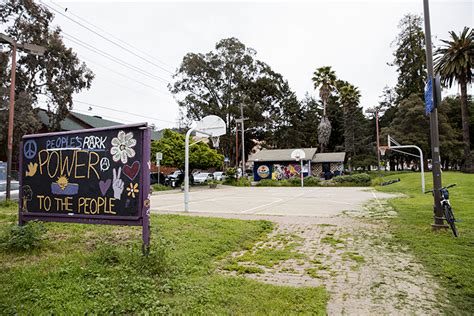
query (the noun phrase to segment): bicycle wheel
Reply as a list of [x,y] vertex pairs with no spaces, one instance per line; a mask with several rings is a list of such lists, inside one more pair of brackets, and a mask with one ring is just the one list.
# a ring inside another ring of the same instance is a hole
[[444,205],[444,212],[445,218],[449,225],[455,237],[458,237],[458,233],[457,229],[455,225],[455,220],[454,215],[450,206],[451,205]]

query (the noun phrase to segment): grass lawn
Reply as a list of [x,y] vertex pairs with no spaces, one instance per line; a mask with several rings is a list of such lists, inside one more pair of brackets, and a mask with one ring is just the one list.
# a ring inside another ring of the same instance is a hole
[[[250,248],[273,228],[271,223],[264,221],[248,221],[168,215],[152,215],[152,250],[148,259],[141,255],[141,228],[133,227],[46,223],[47,237],[41,248],[26,252],[0,250],[0,309],[2,314],[139,314],[170,314],[325,314],[328,295],[323,288],[298,288],[268,285],[240,277],[223,276],[216,272],[216,262],[232,252]],[[15,206],[0,206],[0,228],[4,230],[17,219]]]
[[[390,224],[397,243],[408,245],[413,253],[444,288],[450,301],[449,308],[445,311],[449,314],[468,314],[474,312],[474,175],[451,172],[443,172],[442,177],[444,185],[456,183],[456,187],[449,189],[450,195],[450,201],[457,219],[462,219],[461,223],[456,223],[460,236],[459,238],[453,237],[451,230],[435,232],[432,231],[430,226],[433,222],[432,196],[428,194],[421,194],[420,173],[399,174],[387,177],[387,179],[400,178],[401,182],[384,187],[377,187],[378,190],[386,192],[398,192],[406,194],[410,198],[399,198],[390,200],[391,205],[398,211],[399,217],[391,220]],[[432,178],[430,172],[426,177],[427,190],[432,188]]]

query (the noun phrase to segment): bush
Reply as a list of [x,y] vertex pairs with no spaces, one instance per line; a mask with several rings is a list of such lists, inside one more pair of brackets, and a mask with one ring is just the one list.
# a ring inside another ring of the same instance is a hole
[[47,231],[46,227],[40,222],[36,221],[32,221],[23,226],[14,225],[9,226],[4,230],[0,239],[0,246],[4,249],[10,251],[29,251],[41,247],[45,239],[45,235]]
[[369,175],[365,173],[361,173],[359,174],[347,175],[341,176],[337,176],[333,178],[333,181],[340,184],[348,183],[352,184],[363,185],[369,185],[371,181],[371,179]]
[[223,183],[223,184],[228,185],[243,187],[246,186],[251,186],[251,181],[247,178],[242,178],[238,179],[232,178],[227,178]]
[[320,179],[316,177],[311,176],[307,176],[309,177],[304,178],[304,186],[310,186],[308,187],[314,186],[318,186],[320,183]]
[[161,191],[172,190],[172,187],[159,184],[153,184],[152,186],[152,190],[155,191]]
[[[290,187],[301,186],[301,180],[298,176],[293,178],[281,180],[273,180],[267,179],[261,180],[257,182],[256,186],[269,187]],[[304,186],[317,186],[321,183],[319,179],[315,177],[310,176],[305,178],[304,179]]]

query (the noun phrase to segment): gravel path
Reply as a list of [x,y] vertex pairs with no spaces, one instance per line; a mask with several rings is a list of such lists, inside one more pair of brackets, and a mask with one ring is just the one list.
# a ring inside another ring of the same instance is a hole
[[[258,243],[249,253],[254,253],[260,249],[282,249],[291,243],[295,258],[283,260],[270,267],[250,262],[238,262],[239,265],[256,267],[261,273],[245,273],[241,276],[277,285],[300,286],[324,286],[331,295],[328,305],[329,315],[383,315],[387,314],[420,315],[434,315],[441,314],[440,304],[436,302],[435,293],[439,288],[433,279],[407,250],[393,245],[384,218],[397,216],[397,213],[390,208],[385,200],[376,200],[360,209],[331,217],[308,217],[205,213],[190,213],[189,216],[207,216],[250,220],[265,219],[276,223],[275,229],[269,236],[268,240]],[[233,253],[230,259],[237,259],[247,252]],[[234,275],[238,272],[221,269],[222,273]]]

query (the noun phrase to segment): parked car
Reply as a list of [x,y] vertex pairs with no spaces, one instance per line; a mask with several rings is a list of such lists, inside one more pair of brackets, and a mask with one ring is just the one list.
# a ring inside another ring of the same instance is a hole
[[205,183],[209,181],[214,180],[214,178],[213,174],[206,172],[202,172],[194,176],[194,180],[193,183],[196,184],[200,184]]
[[158,179],[158,173],[150,173],[150,185],[157,184],[158,182],[158,180],[161,185],[164,185],[165,183],[166,176],[162,173],[160,173],[159,180]]
[[[11,181],[11,185],[10,198],[13,200],[18,200],[19,196],[19,182],[17,181]],[[1,180],[0,183],[0,201],[3,200],[5,200],[6,196],[6,184],[7,186],[6,180]]]
[[177,170],[176,171],[169,175],[165,178],[165,185],[167,185],[173,187],[180,187],[184,180],[184,175],[181,171]]
[[227,177],[225,173],[226,172],[221,171],[217,171],[213,173],[213,175],[214,179],[218,181],[222,181],[226,179]]

